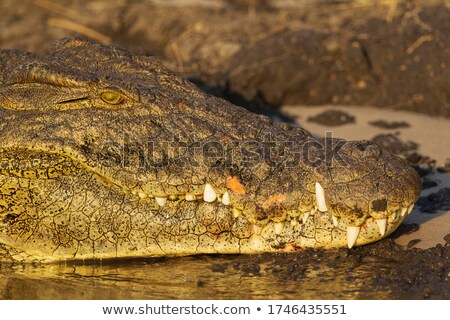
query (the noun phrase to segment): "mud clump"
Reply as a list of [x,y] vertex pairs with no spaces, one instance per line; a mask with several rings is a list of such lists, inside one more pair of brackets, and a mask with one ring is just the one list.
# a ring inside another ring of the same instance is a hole
[[436,192],[431,194],[420,198],[417,202],[417,206],[420,207],[421,211],[428,213],[436,213],[442,210],[450,210],[450,188],[444,188]]
[[355,117],[346,112],[338,110],[327,110],[315,116],[311,117],[308,118],[308,122],[313,122],[326,126],[340,126],[351,123],[355,123]]
[[386,129],[395,129],[406,128],[410,127],[410,124],[404,121],[396,121],[390,122],[383,120],[375,120],[377,121],[373,121],[369,122],[370,125],[381,128]]

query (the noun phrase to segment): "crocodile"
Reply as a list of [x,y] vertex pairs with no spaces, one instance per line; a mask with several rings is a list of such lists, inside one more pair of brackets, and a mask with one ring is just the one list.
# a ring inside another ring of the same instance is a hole
[[352,247],[377,241],[393,232],[412,209],[420,191],[420,180],[415,170],[403,160],[370,141],[348,141],[330,136],[318,139],[304,129],[276,121],[202,92],[195,85],[168,69],[155,57],[133,55],[124,49],[83,38],[63,38],[49,48],[48,54],[41,55],[15,50],[0,50],[0,262],[52,262],[64,260],[85,260],[204,254],[227,254],[300,251],[309,248],[325,248]]

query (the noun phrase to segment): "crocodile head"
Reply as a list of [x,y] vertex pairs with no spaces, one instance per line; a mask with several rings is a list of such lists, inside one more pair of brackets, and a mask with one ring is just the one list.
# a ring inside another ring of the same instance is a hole
[[200,91],[192,84],[171,72],[153,58],[130,55],[127,51],[78,38],[61,40],[44,56],[4,49],[0,55],[0,260],[51,261],[61,259],[82,259],[213,253],[240,253],[299,250],[306,247],[329,248],[367,244],[392,233],[411,209],[419,194],[419,177],[405,162],[368,141],[348,141],[330,138],[316,139],[303,129],[276,123]]

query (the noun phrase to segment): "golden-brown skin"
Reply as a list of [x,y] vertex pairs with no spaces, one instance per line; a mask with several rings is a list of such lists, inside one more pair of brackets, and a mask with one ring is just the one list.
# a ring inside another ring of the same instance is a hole
[[200,91],[192,84],[171,72],[153,58],[132,56],[127,51],[78,38],[62,40],[51,48],[49,55],[42,56],[16,51],[0,50],[0,261],[53,261],[63,259],[87,259],[209,253],[240,253],[297,250],[306,247],[328,248],[359,245],[375,241],[389,234],[399,225],[418,197],[420,184],[417,174],[401,160],[367,141],[352,142],[336,139],[315,139],[305,130],[274,123],[266,117],[257,115]]

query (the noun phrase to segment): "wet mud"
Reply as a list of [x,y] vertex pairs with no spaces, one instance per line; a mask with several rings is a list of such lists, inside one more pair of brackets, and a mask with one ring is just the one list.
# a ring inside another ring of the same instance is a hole
[[293,253],[250,255],[205,255],[188,257],[114,261],[107,261],[88,264],[26,265],[0,265],[0,298],[5,299],[450,299],[450,287],[448,282],[450,234],[444,247],[440,245],[427,250],[402,248],[395,244],[392,239],[387,239],[371,245],[355,248],[351,250],[345,249],[327,251],[309,250]]

